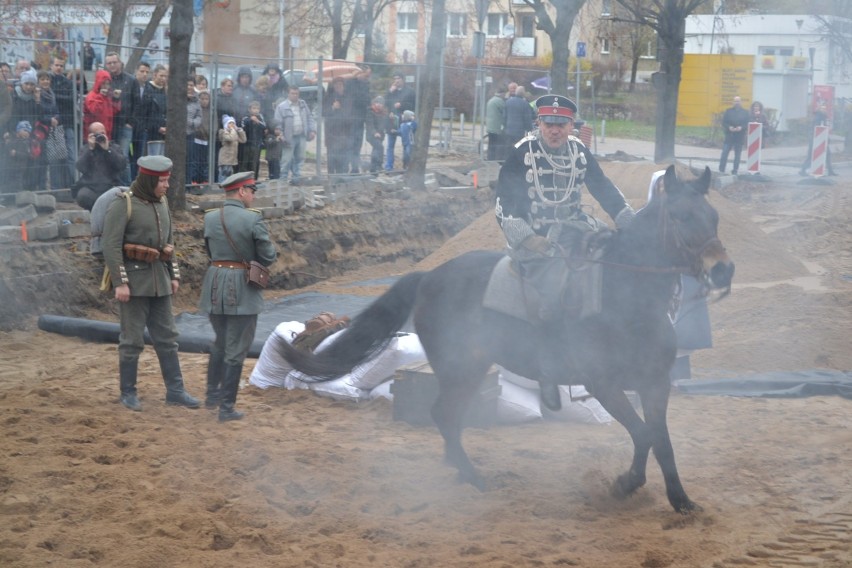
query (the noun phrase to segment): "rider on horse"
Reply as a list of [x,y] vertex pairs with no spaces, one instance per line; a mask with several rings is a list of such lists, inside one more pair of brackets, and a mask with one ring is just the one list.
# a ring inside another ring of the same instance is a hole
[[[581,210],[581,189],[584,184],[618,227],[627,226],[635,214],[621,192],[603,172],[593,155],[578,138],[572,135],[577,107],[573,101],[561,95],[546,95],[537,99],[538,128],[515,143],[501,169],[498,180],[495,212],[508,244],[509,252],[522,276],[541,297],[538,313],[530,318],[542,333],[542,339],[552,338],[551,328],[564,314],[561,288],[553,285],[552,266],[564,271],[566,253],[575,249],[591,235],[608,229],[605,224]],[[562,407],[558,385],[565,372],[558,358],[552,351],[543,348],[540,366],[542,375],[539,379],[543,404],[554,411]]]

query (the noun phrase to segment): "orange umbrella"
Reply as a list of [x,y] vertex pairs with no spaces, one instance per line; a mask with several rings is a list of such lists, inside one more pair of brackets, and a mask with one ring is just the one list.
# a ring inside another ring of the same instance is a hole
[[[322,65],[323,69],[322,78],[322,82],[328,82],[338,76],[347,77],[362,70],[360,66],[355,63],[341,60],[324,60]],[[315,78],[319,73],[319,67],[315,66],[311,72]]]

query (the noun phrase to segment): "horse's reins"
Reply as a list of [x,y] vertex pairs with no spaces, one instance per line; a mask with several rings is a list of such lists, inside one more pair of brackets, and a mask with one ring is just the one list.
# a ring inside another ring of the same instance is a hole
[[[560,254],[555,256],[564,260],[568,265],[571,261],[588,262],[634,272],[665,274],[686,274],[696,277],[702,273],[701,260],[704,251],[715,245],[723,246],[720,239],[716,235],[697,247],[690,247],[684,238],[678,223],[671,221],[671,216],[667,214],[666,201],[666,194],[662,193],[658,198],[661,202],[659,208],[659,224],[662,228],[660,237],[663,245],[667,250],[672,250],[680,256],[692,256],[696,261],[690,266],[646,266],[622,263],[599,259],[590,258],[584,255],[578,256],[569,254],[557,243],[553,243],[560,249]],[[711,290],[702,284],[702,292],[695,297],[707,297]],[[730,286],[714,300],[719,301],[730,293]],[[585,252],[588,248],[587,243],[585,239],[582,247]]]

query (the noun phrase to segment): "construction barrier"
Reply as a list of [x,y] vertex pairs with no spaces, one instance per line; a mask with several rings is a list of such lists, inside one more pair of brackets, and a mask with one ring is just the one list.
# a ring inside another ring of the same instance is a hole
[[592,127],[588,125],[582,125],[579,132],[579,137],[585,146],[590,148],[592,143],[593,131]]
[[815,126],[814,130],[813,145],[811,157],[811,163],[810,174],[817,177],[825,175],[827,154],[829,138],[829,132],[830,128],[827,126]]
[[749,122],[747,132],[747,148],[746,169],[749,174],[760,174],[760,169],[762,138],[762,124],[757,122]]

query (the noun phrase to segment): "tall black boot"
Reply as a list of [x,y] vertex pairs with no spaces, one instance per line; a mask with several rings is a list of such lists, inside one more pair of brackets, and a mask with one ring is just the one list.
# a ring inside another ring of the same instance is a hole
[[562,407],[559,386],[560,382],[565,379],[566,372],[565,365],[559,345],[560,329],[559,330],[560,320],[543,322],[541,327],[542,339],[539,343],[539,367],[540,373],[539,377],[540,395],[542,404],[551,411],[559,411]]
[[226,364],[224,377],[221,388],[221,403],[219,407],[218,420],[222,422],[235,420],[239,420],[244,417],[244,413],[237,411],[234,407],[236,402],[243,365],[232,365]]
[[120,382],[120,402],[127,408],[138,412],[142,410],[142,406],[137,396],[136,384],[137,380],[138,364],[138,359],[131,360],[119,360]]
[[177,353],[162,355],[158,353],[158,357],[166,388],[166,403],[170,405],[177,405],[195,409],[200,407],[200,402],[185,391],[178,357]]
[[205,407],[209,409],[213,409],[218,407],[221,401],[221,387],[224,377],[225,369],[224,358],[224,354],[211,354],[208,362],[207,379],[207,387],[205,399]]

